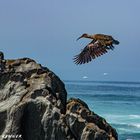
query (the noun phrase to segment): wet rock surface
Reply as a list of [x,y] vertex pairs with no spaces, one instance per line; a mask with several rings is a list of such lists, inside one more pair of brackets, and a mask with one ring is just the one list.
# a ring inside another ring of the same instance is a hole
[[0,140],[6,139],[9,140],[17,139],[28,140],[118,140],[117,132],[104,119],[93,112],[89,110],[88,106],[83,100],[77,99],[72,98],[67,101],[67,94],[64,83],[51,71],[47,68],[42,66],[31,59],[27,58],[18,59],[12,60],[5,60],[2,52],[0,52]]

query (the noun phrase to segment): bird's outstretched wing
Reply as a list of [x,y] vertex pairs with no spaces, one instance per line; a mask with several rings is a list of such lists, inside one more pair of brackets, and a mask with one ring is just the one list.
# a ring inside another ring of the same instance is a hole
[[75,63],[75,64],[79,65],[77,64],[82,64],[90,62],[92,59],[96,59],[95,58],[100,56],[108,52],[106,51],[110,49],[111,49],[115,46],[106,46],[101,42],[98,40],[95,42],[93,41],[88,44],[81,52],[80,54],[76,55],[73,59]]

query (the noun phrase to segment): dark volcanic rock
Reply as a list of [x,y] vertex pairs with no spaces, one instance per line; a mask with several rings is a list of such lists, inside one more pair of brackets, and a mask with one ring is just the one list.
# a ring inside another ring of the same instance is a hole
[[17,139],[24,140],[117,140],[117,133],[104,119],[93,112],[90,111],[86,103],[85,103],[79,99],[70,99],[66,104],[67,97],[67,93],[64,85],[62,81],[51,71],[49,69],[38,64],[34,60],[27,58],[12,60],[4,60],[3,52],[0,52],[0,140],[6,139],[9,140]]
[[117,136],[118,137],[115,129],[114,129],[107,123],[105,119],[99,116],[93,112],[89,110],[88,106],[84,102],[79,99],[76,99],[72,98],[68,100],[66,112],[66,123],[70,130],[77,140],[79,139],[84,140],[117,140]]

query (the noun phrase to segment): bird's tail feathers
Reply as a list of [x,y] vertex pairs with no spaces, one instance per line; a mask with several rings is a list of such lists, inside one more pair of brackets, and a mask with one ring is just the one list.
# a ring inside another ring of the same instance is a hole
[[118,45],[120,42],[117,40],[113,40],[113,44]]

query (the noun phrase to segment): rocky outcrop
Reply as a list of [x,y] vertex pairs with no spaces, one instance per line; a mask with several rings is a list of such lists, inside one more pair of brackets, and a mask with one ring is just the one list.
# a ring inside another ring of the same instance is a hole
[[9,140],[13,139],[28,140],[117,140],[117,134],[114,128],[111,127],[104,119],[93,112],[89,110],[87,104],[80,100],[72,98],[67,101],[67,93],[65,89],[65,86],[61,80],[51,71],[49,69],[38,64],[34,60],[27,58],[12,60],[5,60],[2,52],[0,52],[0,140],[6,139]]

